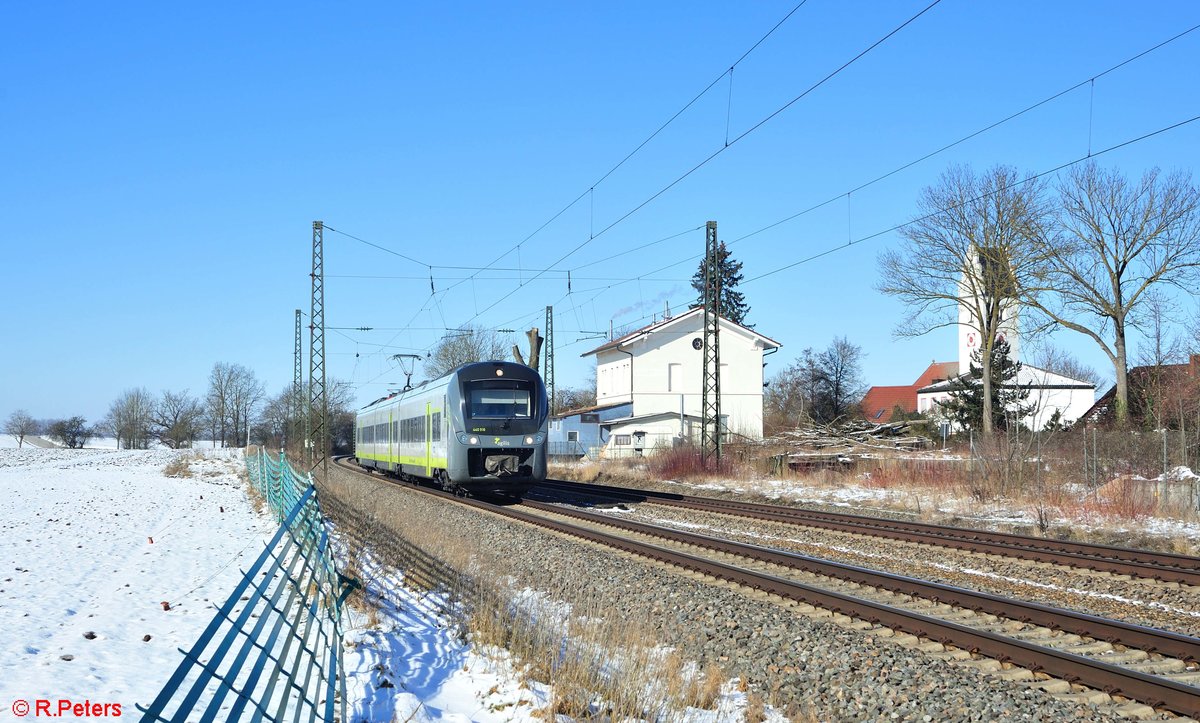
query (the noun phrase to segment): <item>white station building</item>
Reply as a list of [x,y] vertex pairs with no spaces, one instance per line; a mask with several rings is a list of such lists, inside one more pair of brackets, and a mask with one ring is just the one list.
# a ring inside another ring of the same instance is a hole
[[[697,307],[675,317],[662,319],[604,344],[581,356],[595,355],[597,364],[597,407],[629,406],[628,415],[599,422],[607,456],[627,456],[652,453],[655,448],[669,447],[688,441],[698,443],[701,433],[703,346],[703,307]],[[726,441],[740,438],[761,439],[763,431],[763,356],[781,347],[778,342],[725,318],[720,319],[721,419]]]

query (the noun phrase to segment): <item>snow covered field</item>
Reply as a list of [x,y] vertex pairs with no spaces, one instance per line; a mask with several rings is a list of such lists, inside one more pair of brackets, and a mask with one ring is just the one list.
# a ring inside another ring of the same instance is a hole
[[150,702],[181,658],[177,648],[188,648],[213,615],[212,604],[226,597],[246,564],[258,554],[274,525],[252,512],[237,472],[243,467],[239,450],[213,450],[190,463],[190,477],[166,477],[164,466],[191,452],[41,449],[0,448],[0,492],[5,502],[0,512],[0,709],[7,711],[13,700],[65,700],[121,704],[126,716],[137,714],[132,704]]
[[[269,517],[254,512],[239,474],[245,465],[240,450],[183,450],[52,449],[0,445],[0,494],[6,502],[0,510],[0,710],[6,715],[14,702],[61,701],[120,704],[122,717],[139,715],[134,705],[150,703],[182,659],[178,649],[190,647],[277,527]],[[444,601],[404,588],[402,575],[361,559],[369,597],[379,607],[372,617],[351,609],[345,622],[349,710],[353,721],[534,721],[551,698],[551,688],[523,679],[501,650],[475,651],[440,612]],[[688,723],[738,720],[747,701],[731,688],[712,711],[689,710],[682,719]],[[164,470],[182,460],[188,462],[181,476],[167,476]]]

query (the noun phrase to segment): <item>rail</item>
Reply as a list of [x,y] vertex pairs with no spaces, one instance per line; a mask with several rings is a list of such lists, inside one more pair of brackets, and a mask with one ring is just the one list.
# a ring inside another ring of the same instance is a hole
[[1200,585],[1200,558],[1183,555],[955,527],[737,501],[707,498],[645,490],[553,480],[548,480],[540,486],[619,499],[708,511],[794,525],[813,527],[972,551],[1191,585]]

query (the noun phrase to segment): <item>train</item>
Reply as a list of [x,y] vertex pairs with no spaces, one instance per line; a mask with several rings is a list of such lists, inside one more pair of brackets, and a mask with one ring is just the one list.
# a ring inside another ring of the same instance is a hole
[[406,479],[431,481],[448,492],[462,495],[519,497],[546,478],[549,405],[545,386],[538,372],[525,365],[504,361],[487,361],[462,365],[446,375],[372,402],[356,414],[355,457],[358,465]]

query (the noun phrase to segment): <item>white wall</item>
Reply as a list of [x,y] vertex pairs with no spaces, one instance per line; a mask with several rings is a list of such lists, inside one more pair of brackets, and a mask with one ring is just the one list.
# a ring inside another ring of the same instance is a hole
[[[1083,416],[1095,401],[1095,387],[1077,388],[1081,382],[1024,364],[1017,380],[1019,384],[1031,386],[1030,395],[1026,403],[1036,405],[1034,412],[1024,417],[1022,421],[1028,429],[1040,430],[1056,411],[1061,411],[1063,423],[1071,423]],[[918,393],[917,411],[923,413],[936,412],[937,403],[949,399],[949,394],[943,391]]]
[[[678,415],[682,397],[685,414],[701,416],[703,351],[693,348],[692,340],[703,337],[701,314],[692,314],[661,326],[645,335],[623,345],[621,351],[610,349],[597,353],[597,403],[604,404],[633,401],[635,416],[666,412]],[[761,337],[724,322],[720,334],[721,378],[721,410],[730,431],[755,438],[762,437],[763,345]],[[630,355],[623,352],[633,352],[632,371]],[[677,374],[672,378],[672,364]]]

